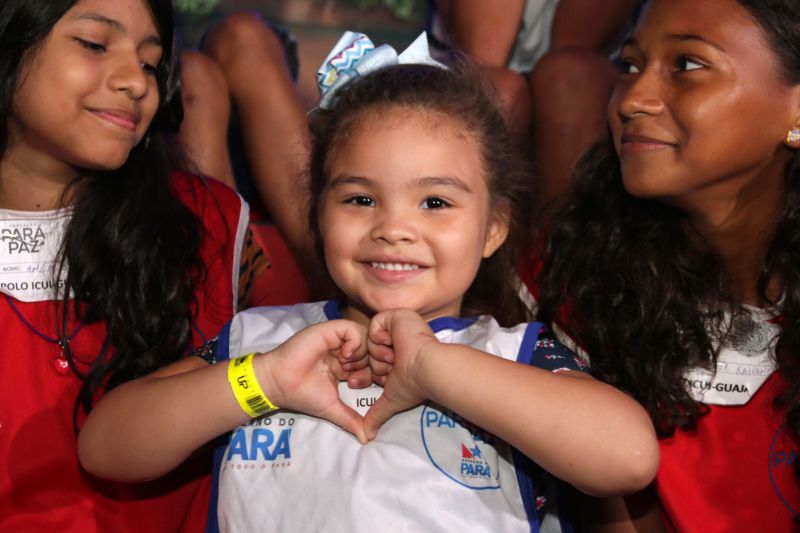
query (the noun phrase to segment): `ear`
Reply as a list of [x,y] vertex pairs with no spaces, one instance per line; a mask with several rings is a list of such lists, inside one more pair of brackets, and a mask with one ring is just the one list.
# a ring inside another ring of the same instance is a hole
[[791,104],[790,123],[784,140],[784,144],[791,149],[800,149],[800,85],[796,85],[792,90],[790,100]]
[[509,220],[510,216],[508,207],[504,206],[503,208],[498,210],[493,214],[488,226],[485,238],[483,253],[482,258],[489,258],[503,243],[507,239],[509,228]]

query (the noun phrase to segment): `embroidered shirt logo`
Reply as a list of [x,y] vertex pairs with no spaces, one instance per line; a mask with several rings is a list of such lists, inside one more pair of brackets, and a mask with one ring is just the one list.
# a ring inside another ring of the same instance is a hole
[[508,446],[502,441],[451,411],[430,404],[425,406],[421,412],[420,419],[422,443],[433,466],[456,483],[475,490],[500,489],[499,468],[499,451],[510,454]]
[[461,473],[465,478],[474,479],[486,479],[490,480],[492,477],[492,467],[482,459],[482,453],[480,447],[476,445],[472,448],[468,448],[462,442],[461,447],[462,454],[461,467]]
[[291,466],[292,453],[291,448],[291,436],[295,418],[277,415],[266,416],[251,420],[247,426],[240,427],[231,434],[230,441],[225,452],[222,470],[228,469],[235,470],[250,470]]
[[800,516],[800,507],[797,503],[797,495],[798,491],[793,472],[795,462],[799,460],[798,452],[791,439],[785,431],[785,422],[776,432],[771,445],[768,460],[768,470],[770,480],[776,495],[783,505],[795,516]]

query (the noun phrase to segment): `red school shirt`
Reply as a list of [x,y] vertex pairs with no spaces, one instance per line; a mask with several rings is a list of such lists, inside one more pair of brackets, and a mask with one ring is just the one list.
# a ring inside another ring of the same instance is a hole
[[[798,458],[798,445],[789,436],[784,425],[785,411],[776,411],[771,404],[785,385],[785,380],[775,371],[746,404],[738,406],[709,406],[710,412],[698,420],[697,430],[691,432],[677,431],[672,437],[659,439],[661,459],[655,483],[667,527],[675,531],[708,533],[736,531],[767,531],[771,532],[800,531],[800,491],[792,470]],[[542,267],[538,254],[533,253],[529,261],[521,266],[519,273],[525,287],[529,305],[534,305],[539,294],[536,278]],[[574,348],[575,342],[565,334],[562,328],[554,328],[563,343]]]
[[[0,357],[0,532],[152,532],[201,531],[205,527],[211,456],[202,456],[155,482],[133,485],[101,481],[82,471],[77,460],[76,439],[72,423],[73,406],[81,383],[69,370],[58,366],[59,347],[38,337],[18,317],[4,296],[0,294],[0,336],[3,340],[3,353]],[[213,337],[234,314],[237,291],[239,258],[247,220],[247,206],[238,195],[219,182],[176,173],[171,180],[172,191],[201,219],[205,231],[201,254],[207,269],[207,278],[196,292],[198,308],[193,344],[197,345],[206,337]],[[54,301],[14,302],[16,308],[37,329],[53,338],[56,331],[53,315]],[[80,360],[81,354],[96,354],[105,333],[104,324],[94,324],[80,328],[70,344]]]
[[771,532],[800,531],[800,521],[794,522],[800,515],[800,489],[793,473],[799,450],[785,429],[785,411],[776,411],[771,403],[785,386],[785,380],[775,371],[768,380],[745,405],[737,406],[709,406],[710,412],[699,420],[696,431],[686,432],[678,430],[673,436],[660,440],[661,462],[656,481],[656,486],[666,523],[673,531],[688,532],[767,531]]

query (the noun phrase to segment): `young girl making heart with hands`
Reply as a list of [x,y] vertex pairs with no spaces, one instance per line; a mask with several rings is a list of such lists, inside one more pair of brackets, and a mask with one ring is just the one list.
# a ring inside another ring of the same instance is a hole
[[412,530],[419,531],[530,531],[559,516],[553,475],[591,494],[618,494],[640,489],[650,482],[659,461],[654,431],[643,409],[622,393],[587,376],[579,359],[552,339],[543,324],[521,322],[513,271],[519,246],[527,240],[530,177],[517,165],[502,119],[472,70],[464,66],[444,68],[411,49],[399,57],[388,47],[373,48],[365,36],[347,33],[325,65],[332,66],[363,53],[354,63],[320,73],[325,96],[312,117],[311,220],[330,275],[340,293],[341,300],[252,310],[238,314],[204,353],[117,388],[96,407],[80,434],[80,457],[85,467],[97,475],[126,480],[147,480],[168,472],[208,441],[232,430],[218,451],[209,526],[225,530],[336,531]]

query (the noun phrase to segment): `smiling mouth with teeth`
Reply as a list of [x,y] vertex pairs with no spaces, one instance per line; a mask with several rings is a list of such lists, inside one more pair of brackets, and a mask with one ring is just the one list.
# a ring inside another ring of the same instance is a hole
[[394,271],[403,271],[418,270],[420,266],[415,264],[401,263],[387,263],[371,262],[370,264],[372,268]]

